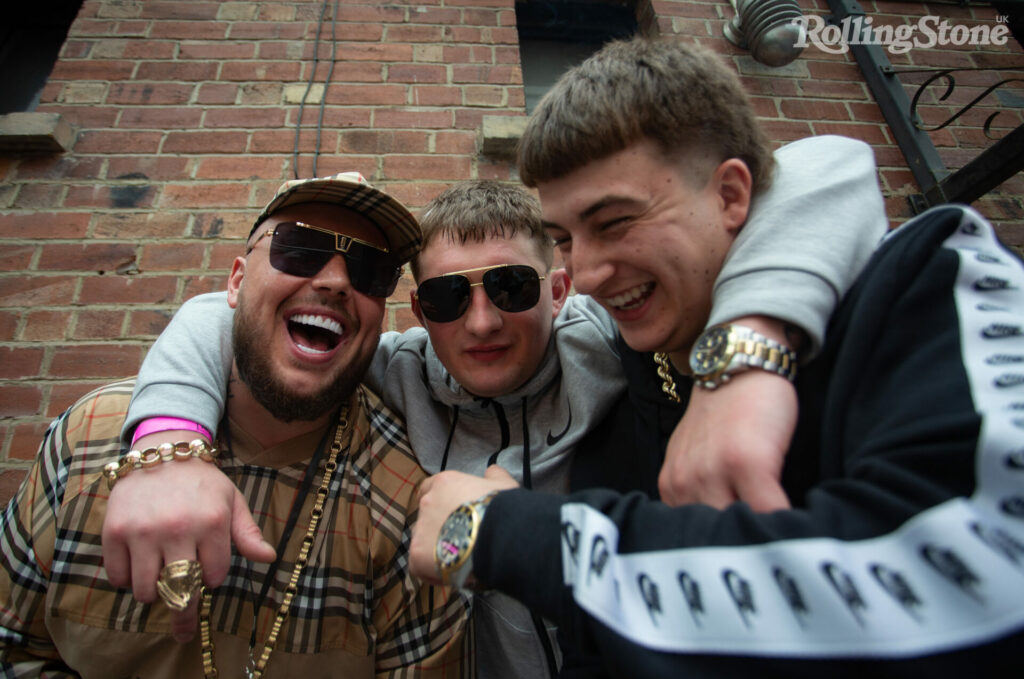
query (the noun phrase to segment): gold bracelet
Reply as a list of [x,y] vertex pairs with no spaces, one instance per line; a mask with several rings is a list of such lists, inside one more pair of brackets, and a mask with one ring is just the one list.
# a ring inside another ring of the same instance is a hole
[[190,442],[164,443],[154,448],[148,448],[143,451],[133,450],[123,456],[116,462],[111,462],[104,466],[103,473],[107,480],[108,490],[112,490],[116,482],[135,469],[144,468],[153,468],[165,462],[176,461],[184,461],[195,458],[216,464],[218,451],[201,439],[196,439]]

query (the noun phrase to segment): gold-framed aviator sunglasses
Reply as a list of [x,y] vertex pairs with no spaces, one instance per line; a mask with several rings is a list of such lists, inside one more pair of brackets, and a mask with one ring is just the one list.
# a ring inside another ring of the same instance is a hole
[[[428,279],[419,284],[415,296],[425,317],[433,322],[444,323],[456,320],[464,314],[469,305],[472,287],[483,286],[489,298],[499,310],[510,312],[522,312],[534,307],[538,303],[540,294],[540,281],[546,278],[529,265],[502,264],[454,272]],[[465,274],[485,271],[480,282],[472,283]]]
[[369,296],[378,297],[388,297],[393,293],[401,274],[402,266],[386,247],[380,247],[354,237],[298,221],[280,222],[259,236],[246,251],[247,256],[265,236],[271,236],[269,261],[275,269],[289,275],[306,278],[314,277],[335,254],[341,254],[345,261],[349,279],[354,289]]

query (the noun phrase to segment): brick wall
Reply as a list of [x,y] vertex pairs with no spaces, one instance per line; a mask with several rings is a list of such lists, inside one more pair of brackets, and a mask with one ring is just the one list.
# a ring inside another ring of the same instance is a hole
[[[524,116],[513,0],[341,1],[334,70],[325,90],[330,54],[330,21],[319,25],[321,2],[87,0],[73,26],[37,110],[60,113],[74,128],[75,140],[67,154],[0,159],[0,501],[20,479],[48,422],[92,386],[132,373],[177,305],[194,294],[222,288],[231,259],[239,252],[253,216],[291,172],[299,107],[313,73],[299,137],[299,174],[312,174],[320,100],[326,99],[317,174],[356,169],[415,209],[450,183],[465,178],[515,179],[510,161],[483,157],[477,150],[484,115]],[[862,139],[874,145],[890,215],[896,224],[911,215],[906,198],[918,189],[851,55],[832,55],[811,46],[797,62],[780,69],[766,69],[722,38],[722,24],[733,15],[728,1],[640,0],[640,11],[664,34],[694,37],[729,56],[753,94],[756,108],[775,143],[815,134],[838,133]],[[1019,44],[1004,47],[928,48],[890,57],[896,65],[1024,65]],[[970,25],[995,22],[992,8],[864,1],[877,22],[911,21],[926,13]],[[976,204],[1012,245],[1024,245],[1023,186],[1019,175]],[[980,131],[986,112],[973,111],[957,126],[932,135],[948,167],[959,167],[990,143]],[[388,308],[387,326],[400,330],[414,323],[408,304],[409,281],[404,281]],[[995,125],[1001,134],[1021,123],[1020,108],[1008,108]],[[985,87],[981,74],[969,74],[954,103]],[[955,107],[929,92],[927,118]],[[807,13],[827,14],[824,0],[800,0]],[[313,74],[314,41],[320,29],[319,62]]]

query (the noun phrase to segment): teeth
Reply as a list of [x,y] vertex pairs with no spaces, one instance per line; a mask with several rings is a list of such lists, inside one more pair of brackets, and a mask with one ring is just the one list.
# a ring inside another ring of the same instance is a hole
[[[307,314],[301,314],[290,317],[289,321],[293,322],[316,327],[341,335],[343,331],[342,325],[335,320],[324,316]],[[325,352],[316,352],[320,354]]]
[[625,310],[637,307],[644,297],[655,287],[653,281],[637,286],[617,296],[605,299],[606,303],[618,309]]
[[320,355],[330,353],[327,351],[323,351],[312,348],[304,345],[296,341],[295,346],[301,351],[308,354]]

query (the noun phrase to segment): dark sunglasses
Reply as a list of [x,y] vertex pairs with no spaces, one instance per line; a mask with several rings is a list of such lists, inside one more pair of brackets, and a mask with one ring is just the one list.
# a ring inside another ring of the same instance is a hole
[[[540,281],[546,278],[528,265],[503,265],[484,267],[451,273],[425,280],[419,285],[415,294],[424,316],[431,321],[441,323],[454,321],[461,317],[469,306],[472,287],[482,285],[489,298],[499,310],[510,312],[522,312],[535,306],[540,298]],[[484,270],[481,282],[472,284],[466,274]]]
[[340,253],[344,258],[350,282],[354,289],[366,295],[376,297],[388,297],[393,293],[402,270],[401,264],[384,248],[373,245],[363,240],[300,222],[281,222],[259,236],[247,250],[247,255],[264,236],[271,236],[269,261],[274,268],[289,275],[307,278],[315,276],[335,254]]

